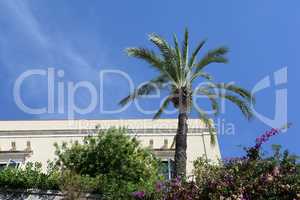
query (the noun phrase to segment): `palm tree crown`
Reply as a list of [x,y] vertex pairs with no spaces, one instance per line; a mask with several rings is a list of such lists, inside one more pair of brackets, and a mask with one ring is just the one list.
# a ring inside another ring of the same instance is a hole
[[[158,71],[159,75],[145,84],[135,89],[133,93],[129,95],[119,102],[122,106],[140,96],[147,95],[159,89],[168,89],[169,94],[163,101],[160,107],[154,117],[154,119],[159,118],[171,102],[174,107],[178,109],[179,114],[188,114],[193,108],[199,115],[199,116],[209,129],[211,134],[211,141],[214,142],[213,130],[207,112],[197,106],[195,108],[195,102],[193,102],[193,95],[202,95],[206,96],[210,103],[215,115],[219,114],[219,104],[217,100],[219,97],[230,101],[238,106],[247,119],[249,119],[253,116],[249,104],[255,100],[248,91],[242,88],[232,84],[216,83],[212,81],[212,76],[204,71],[209,64],[216,63],[227,63],[228,61],[225,56],[229,50],[225,47],[221,47],[208,51],[202,58],[198,59],[197,58],[200,51],[206,42],[205,40],[201,41],[196,47],[192,53],[189,52],[189,34],[186,28],[181,48],[176,36],[173,37],[174,45],[172,46],[163,38],[156,34],[150,34],[149,39],[159,51],[159,53],[156,52],[147,48],[136,47],[134,48],[127,48],[126,51],[129,56],[141,59],[147,62],[152,67]],[[199,87],[193,88],[193,83],[201,78],[207,82]],[[187,132],[187,128],[183,132]]]

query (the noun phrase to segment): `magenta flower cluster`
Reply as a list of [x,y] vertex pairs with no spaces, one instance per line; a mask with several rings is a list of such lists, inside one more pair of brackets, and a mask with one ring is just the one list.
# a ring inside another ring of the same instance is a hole
[[256,137],[256,142],[255,147],[256,149],[260,149],[263,143],[267,142],[269,139],[271,137],[278,134],[279,132],[280,134],[280,129],[277,129],[273,128],[269,131],[266,131],[264,134],[257,138]]
[[161,192],[162,191],[164,187],[164,183],[160,181],[158,182],[157,182],[155,187],[156,191],[157,192]]
[[239,162],[243,162],[246,161],[247,158],[245,157],[227,157],[229,158],[224,158],[223,161],[224,164],[231,164]]
[[138,192],[133,192],[132,195],[134,198],[139,199],[143,199],[145,196],[145,192],[143,191],[136,191]]

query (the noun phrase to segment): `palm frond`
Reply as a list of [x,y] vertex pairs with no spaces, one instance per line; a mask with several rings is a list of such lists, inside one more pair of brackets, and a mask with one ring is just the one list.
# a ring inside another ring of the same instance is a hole
[[227,63],[228,61],[226,57],[223,56],[228,53],[228,48],[224,47],[220,47],[218,48],[217,48],[208,52],[196,65],[196,72],[200,71],[201,70],[206,66],[212,63]]
[[195,109],[198,113],[199,117],[203,122],[208,129],[210,136],[210,140],[211,144],[215,145],[214,144],[216,143],[215,136],[216,131],[214,127],[213,128],[212,123],[210,119],[207,115],[206,112],[199,108],[195,108]]
[[210,92],[210,91],[200,88],[196,91],[196,92],[206,96],[210,101],[210,103],[215,115],[218,115],[220,111],[218,101],[217,102],[218,95]]
[[141,48],[137,47],[138,48],[127,48],[126,51],[128,55],[129,56],[137,58],[145,61],[150,64],[151,67],[153,67],[158,70],[163,74],[167,75],[173,82],[176,82],[174,78],[170,73],[170,72],[166,67],[166,62],[159,56],[153,51],[145,48]]
[[216,88],[218,89],[228,91],[237,94],[248,101],[249,102],[255,104],[255,98],[251,93],[251,92],[245,89],[238,86],[234,85],[230,83],[213,83],[209,85],[208,84],[207,88],[212,88],[210,89]]
[[189,41],[189,33],[187,28],[186,27],[185,31],[183,43],[182,48],[183,64],[185,66],[189,65],[188,64],[188,57],[189,43],[188,45]]
[[[206,92],[210,92],[207,94],[216,95],[217,95],[217,97],[225,99],[231,101],[234,105],[238,106],[241,111],[245,117],[249,120],[252,119],[253,115],[253,113],[251,109],[249,98],[254,99],[248,91],[239,87],[229,87],[229,85],[220,84],[216,84],[212,83],[213,84],[209,85],[198,88],[199,91],[203,93]],[[237,92],[235,92],[241,96],[241,98],[238,96],[230,94],[227,94],[225,90],[224,92],[224,87],[226,91],[226,89],[230,88],[230,91],[233,91],[234,88]],[[213,88],[222,89],[215,93],[211,93],[210,89],[215,89]]]
[[155,52],[145,48],[128,48],[125,50],[127,53],[127,55],[133,57],[144,60],[145,61],[152,66],[157,68],[160,70],[163,68],[164,64],[163,60],[158,56],[155,53]]
[[253,115],[253,113],[248,102],[245,101],[241,99],[237,96],[224,94],[225,95],[221,95],[221,98],[224,98],[230,101],[235,105],[238,106],[241,111],[248,120],[252,119]]
[[191,78],[191,82],[197,78],[200,77],[204,78],[210,81],[214,78],[209,74],[205,72],[201,71],[198,72],[193,74]]
[[158,35],[154,33],[149,35],[149,39],[160,51],[164,59],[164,67],[165,73],[167,73],[171,80],[172,78],[175,83],[179,81],[178,80],[176,70],[176,53],[172,47],[171,48],[167,41]]
[[171,101],[171,96],[167,96],[169,97],[165,98],[159,109],[153,117],[153,119],[157,119],[160,118],[161,115],[167,107]]
[[254,96],[251,93],[251,92],[245,89],[235,85],[227,85],[225,88],[225,89],[237,94],[246,99],[250,102],[254,104],[255,104],[256,101]]
[[153,33],[149,35],[149,39],[160,51],[167,62],[173,59],[173,54],[172,49],[169,45],[167,41],[158,35],[154,33]]
[[123,106],[137,98],[137,97],[150,94],[152,92],[156,90],[154,89],[161,88],[162,88],[163,84],[168,82],[169,81],[167,77],[164,75],[162,75],[144,84],[138,88],[135,89],[133,93],[122,99],[119,103],[119,104]]
[[176,74],[178,79],[177,80],[181,79],[181,69],[180,69],[182,65],[182,57],[178,42],[178,40],[175,34],[174,34],[173,38],[175,47],[176,57],[177,64],[176,67]]
[[189,67],[191,68],[194,64],[195,60],[197,56],[197,55],[201,49],[204,45],[206,41],[207,40],[204,40],[200,42],[192,54],[192,55],[189,61]]

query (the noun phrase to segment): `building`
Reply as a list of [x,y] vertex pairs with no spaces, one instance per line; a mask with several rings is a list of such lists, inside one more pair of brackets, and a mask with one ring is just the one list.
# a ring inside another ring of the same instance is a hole
[[[128,128],[129,133],[132,137],[136,137],[144,147],[152,149],[154,153],[164,161],[169,163],[174,157],[174,137],[176,133],[177,125],[177,119],[162,119],[158,120],[144,119],[131,119],[129,120],[63,120],[31,121],[0,121],[0,167],[11,165],[19,166],[29,162],[41,162],[45,169],[47,161],[55,158],[55,151],[54,142],[60,144],[64,142],[78,141],[79,143],[85,136],[95,134],[98,129],[107,129],[111,127],[123,127]],[[210,142],[210,135],[202,122],[198,119],[190,119],[188,122],[189,125],[187,155],[187,171],[189,175],[192,171],[193,161],[198,157],[203,156],[211,160],[215,161],[220,158],[220,152],[218,144],[212,145]]]

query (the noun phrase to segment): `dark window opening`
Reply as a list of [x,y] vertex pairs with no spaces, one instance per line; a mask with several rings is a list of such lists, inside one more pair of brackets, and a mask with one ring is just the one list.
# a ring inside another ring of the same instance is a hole
[[164,176],[166,180],[169,180],[175,178],[174,169],[175,169],[174,162],[173,160],[169,159],[167,160],[162,161],[160,173]]

